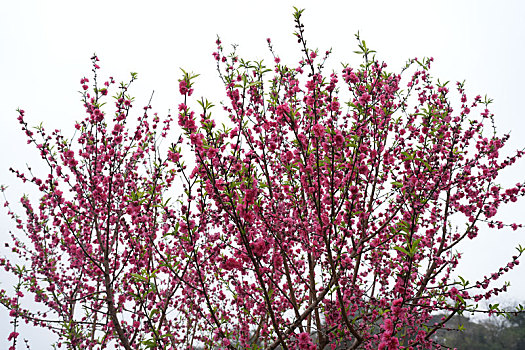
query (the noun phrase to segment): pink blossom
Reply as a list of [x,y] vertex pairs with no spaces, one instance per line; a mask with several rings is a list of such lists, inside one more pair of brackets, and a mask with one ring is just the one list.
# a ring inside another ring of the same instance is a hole
[[319,124],[315,124],[312,128],[313,131],[315,136],[318,138],[320,138],[324,135],[325,131],[325,128],[321,125]]
[[371,99],[370,95],[367,93],[363,93],[359,98],[359,104],[362,106],[366,105]]

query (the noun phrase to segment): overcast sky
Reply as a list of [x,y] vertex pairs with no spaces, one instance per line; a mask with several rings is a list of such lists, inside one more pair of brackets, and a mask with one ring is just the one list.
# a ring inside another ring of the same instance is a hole
[[[434,56],[433,76],[443,80],[466,81],[467,95],[486,95],[494,99],[492,110],[496,115],[496,122],[501,132],[512,131],[508,149],[525,148],[525,127],[523,110],[525,73],[525,1],[329,1],[248,1],[129,1],[100,0],[92,1],[20,0],[3,2],[0,14],[0,184],[10,185],[8,195],[13,203],[25,190],[8,171],[9,166],[23,168],[25,163],[34,164],[38,159],[32,149],[28,147],[16,121],[18,107],[25,109],[28,122],[33,126],[43,121],[48,130],[59,128],[70,136],[74,121],[83,118],[79,92],[79,79],[90,74],[90,57],[95,51],[101,60],[102,74],[114,76],[117,81],[127,80],[130,72],[138,72],[139,79],[131,91],[138,101],[135,106],[144,105],[154,89],[153,109],[162,115],[178,106],[177,81],[180,76],[179,67],[201,74],[195,86],[197,96],[203,95],[216,101],[224,98],[211,53],[215,50],[216,34],[220,35],[226,49],[232,43],[239,44],[239,55],[248,59],[270,59],[265,39],[271,37],[275,50],[285,63],[293,64],[299,56],[299,48],[293,35],[292,6],[306,8],[303,19],[310,47],[318,47],[322,52],[333,47],[334,54],[327,67],[339,70],[341,61],[359,64],[354,34],[358,31],[372,49],[396,72],[409,57]],[[525,231],[483,231],[478,238],[461,247],[465,254],[459,271],[469,280],[475,280],[505,264],[518,243],[525,245]],[[504,279],[511,281],[510,297],[525,300],[525,262]],[[525,223],[523,212],[525,201],[521,200],[512,208],[502,208],[499,218]],[[502,175],[501,182],[508,185],[525,181],[525,168],[522,164]],[[0,215],[1,240],[7,239],[8,220],[4,210]],[[0,326],[0,348],[4,343],[10,327]],[[0,309],[0,324],[8,322],[4,311]],[[41,333],[26,333],[26,337],[37,334],[42,343]],[[33,348],[45,348],[33,343]]]

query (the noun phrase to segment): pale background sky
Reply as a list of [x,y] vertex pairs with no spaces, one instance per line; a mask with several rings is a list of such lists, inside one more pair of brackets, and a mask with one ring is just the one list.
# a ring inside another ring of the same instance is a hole
[[[370,48],[396,72],[409,57],[434,56],[433,76],[453,82],[465,80],[469,97],[486,94],[495,101],[492,107],[500,133],[512,131],[508,150],[525,147],[524,101],[525,59],[525,2],[519,1],[308,1],[128,1],[101,0],[81,1],[57,1],[1,0],[0,18],[0,184],[10,185],[7,194],[13,204],[23,191],[28,192],[7,169],[12,166],[22,169],[25,163],[38,164],[38,157],[32,148],[27,145],[16,121],[18,107],[25,109],[30,126],[42,121],[49,131],[58,127],[71,136],[73,122],[84,117],[79,92],[79,79],[91,73],[90,57],[95,51],[101,59],[102,75],[113,75],[117,81],[127,80],[131,71],[138,72],[139,79],[130,92],[137,98],[136,107],[143,106],[154,89],[153,110],[163,115],[178,105],[177,80],[180,76],[179,67],[201,74],[195,86],[197,96],[203,95],[217,102],[225,99],[211,54],[215,49],[216,34],[220,35],[226,50],[231,43],[239,44],[238,54],[247,59],[265,59],[270,65],[271,57],[267,49],[266,38],[271,37],[275,50],[285,63],[295,63],[300,53],[293,34],[292,6],[304,8],[303,21],[310,47],[318,47],[322,53],[332,47],[334,52],[327,66],[340,71],[340,61],[359,64],[354,36],[358,29]],[[460,263],[460,273],[471,281],[494,271],[516,253],[515,246],[520,243],[525,246],[525,230],[515,232],[483,230],[478,239],[463,244],[464,258]],[[509,295],[512,299],[525,300],[525,262],[504,278],[512,283]],[[512,208],[502,208],[500,219],[525,223],[523,212],[525,201],[521,200]],[[48,348],[49,338],[46,333],[30,330],[21,334],[31,340],[33,350]],[[507,185],[525,181],[525,166],[521,164],[501,177],[502,183]],[[11,330],[5,311],[0,309],[0,348]],[[0,215],[0,241],[8,239],[7,229],[12,226],[3,209]],[[8,286],[5,275],[0,273],[1,289]]]

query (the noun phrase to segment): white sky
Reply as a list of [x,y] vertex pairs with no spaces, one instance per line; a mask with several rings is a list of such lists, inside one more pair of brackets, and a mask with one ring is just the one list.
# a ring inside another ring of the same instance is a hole
[[[62,128],[65,135],[71,135],[73,121],[83,118],[79,90],[79,79],[84,76],[90,77],[90,57],[95,51],[101,60],[102,74],[114,76],[117,81],[127,80],[131,71],[138,72],[139,78],[131,92],[137,99],[136,107],[143,106],[154,89],[153,110],[162,115],[178,106],[177,80],[180,76],[179,67],[201,74],[195,87],[197,96],[203,95],[215,101],[225,100],[211,54],[215,49],[216,34],[220,35],[226,50],[231,43],[239,44],[239,55],[247,59],[265,59],[271,63],[266,44],[266,37],[272,38],[274,49],[285,63],[295,63],[300,52],[293,34],[292,6],[306,8],[303,19],[310,47],[318,47],[322,53],[332,47],[334,52],[327,67],[339,70],[341,61],[359,64],[359,57],[351,52],[356,49],[355,33],[359,30],[362,37],[395,72],[408,58],[430,56],[435,58],[432,75],[451,82],[466,80],[467,94],[471,97],[486,94],[496,101],[492,106],[500,132],[512,131],[508,150],[525,147],[523,113],[525,70],[521,67],[525,61],[525,2],[517,1],[294,1],[283,0],[247,1],[135,1],[93,0],[89,1],[19,0],[2,2],[0,14],[0,184],[10,185],[8,196],[13,204],[25,190],[7,169],[12,166],[22,169],[25,163],[38,164],[36,153],[25,144],[25,139],[16,122],[16,107],[24,108],[30,125],[36,125],[43,121],[48,130]],[[517,251],[513,248],[519,243],[525,245],[524,229],[517,232],[484,230],[479,238],[462,246],[466,256],[460,263],[461,273],[471,281],[495,270]],[[512,283],[509,296],[525,301],[525,261],[504,279]],[[525,223],[523,199],[512,208],[502,208],[500,218]],[[525,167],[521,164],[501,177],[503,184],[512,184],[525,181]],[[10,225],[4,210],[0,216],[1,241],[8,238],[6,230]],[[11,327],[0,327],[0,344],[4,344]],[[0,323],[8,324],[4,312],[0,309]]]

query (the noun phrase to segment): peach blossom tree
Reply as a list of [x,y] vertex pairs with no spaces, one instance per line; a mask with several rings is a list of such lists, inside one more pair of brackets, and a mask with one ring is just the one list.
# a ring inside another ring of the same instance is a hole
[[[195,75],[184,72],[179,82],[180,100],[176,117],[151,115],[149,103],[134,121],[130,83],[115,84],[113,77],[100,84],[98,58],[93,55],[93,77],[80,80],[86,117],[75,125],[78,136],[66,140],[58,130],[49,133],[41,126],[32,131],[19,109],[21,127],[50,170],[44,175],[12,170],[23,181],[36,185],[42,197],[35,204],[26,195],[20,199],[26,215],[19,215],[5,202],[18,230],[12,234],[11,255],[0,259],[0,264],[19,280],[12,292],[1,290],[0,301],[9,309],[14,329],[8,340],[16,348],[20,320],[49,329],[59,335],[58,346],[75,349],[115,347],[126,349],[190,349],[194,348],[255,349],[416,349],[439,348],[432,335],[453,316],[468,311],[503,313],[496,307],[477,311],[476,302],[506,291],[508,284],[494,282],[519,263],[523,248],[504,266],[479,281],[469,282],[454,273],[462,255],[456,250],[460,242],[477,238],[480,228],[522,227],[518,224],[493,220],[501,205],[516,200],[525,193],[522,183],[506,189],[497,183],[498,173],[524,155],[522,150],[503,160],[499,154],[510,136],[497,136],[487,97],[468,98],[462,82],[452,88],[429,75],[432,58],[412,59],[396,74],[356,35],[362,63],[358,68],[344,64],[341,74],[324,72],[329,53],[308,48],[299,9],[294,16],[302,60],[291,66],[284,65],[267,39],[274,61],[270,68],[262,62],[240,59],[235,52],[225,53],[220,39],[213,55],[228,98],[222,111],[229,121],[221,126],[214,120],[211,101],[193,98]],[[28,295],[38,304],[36,310],[23,305]],[[103,106],[114,92],[114,113]],[[446,314],[439,322],[431,322],[433,311]],[[180,135],[171,133],[173,118],[178,122]]]

